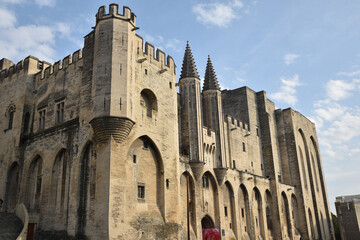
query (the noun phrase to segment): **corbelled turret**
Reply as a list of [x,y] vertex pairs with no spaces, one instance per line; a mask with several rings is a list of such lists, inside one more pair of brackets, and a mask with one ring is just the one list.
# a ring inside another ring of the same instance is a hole
[[188,77],[193,77],[200,78],[198,73],[196,67],[188,41],[187,42],[187,43],[183,61],[182,69],[181,73],[180,78],[181,79]]
[[206,67],[204,83],[203,87],[203,91],[208,90],[219,90],[220,92],[220,89],[216,75],[211,61],[210,56],[208,56],[207,66]]

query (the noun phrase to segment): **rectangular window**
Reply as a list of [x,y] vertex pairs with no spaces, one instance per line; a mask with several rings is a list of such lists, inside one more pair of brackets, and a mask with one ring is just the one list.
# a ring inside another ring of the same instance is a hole
[[236,162],[237,161],[233,160],[233,168],[236,169]]
[[244,218],[244,208],[241,209],[242,218]]
[[242,144],[243,148],[243,152],[247,151],[246,150],[246,146],[244,142]]
[[138,199],[140,200],[144,200],[145,198],[145,185],[143,184],[138,184]]
[[135,155],[133,155],[133,163],[137,163],[137,156]]
[[45,129],[45,118],[46,110],[44,109],[42,110],[40,110],[39,113],[39,130],[41,130]]
[[56,109],[56,123],[59,123],[64,121],[64,103],[63,101],[58,103],[57,102]]
[[203,176],[202,179],[202,184],[203,188],[209,188],[209,180],[207,176]]
[[227,206],[224,206],[224,211],[225,217],[229,217],[228,216]]

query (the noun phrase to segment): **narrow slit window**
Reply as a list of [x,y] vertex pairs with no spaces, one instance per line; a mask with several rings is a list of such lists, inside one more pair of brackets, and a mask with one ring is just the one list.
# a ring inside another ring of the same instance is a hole
[[141,184],[142,185],[138,185],[138,199],[140,200],[144,200],[145,198],[145,186]]

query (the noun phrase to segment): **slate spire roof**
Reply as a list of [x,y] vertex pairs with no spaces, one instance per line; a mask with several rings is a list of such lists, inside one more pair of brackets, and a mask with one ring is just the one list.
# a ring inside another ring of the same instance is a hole
[[189,44],[189,42],[187,42],[186,48],[183,61],[181,75],[180,74],[180,79],[188,77],[193,77],[200,78],[198,73],[196,67],[192,54]]
[[203,89],[203,91],[208,90],[220,90],[220,89],[216,75],[211,61],[210,56],[208,56],[208,59],[205,74]]

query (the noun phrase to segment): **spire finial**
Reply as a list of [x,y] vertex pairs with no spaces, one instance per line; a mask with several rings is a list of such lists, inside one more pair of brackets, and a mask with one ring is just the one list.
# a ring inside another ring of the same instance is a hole
[[189,44],[189,41],[187,41],[187,43],[183,61],[181,75],[180,74],[180,79],[188,77],[194,77],[199,78],[199,77],[194,60],[192,54]]
[[210,58],[210,55],[208,55],[208,59],[206,68],[204,82],[203,91],[208,90],[220,90],[220,89],[216,75]]

